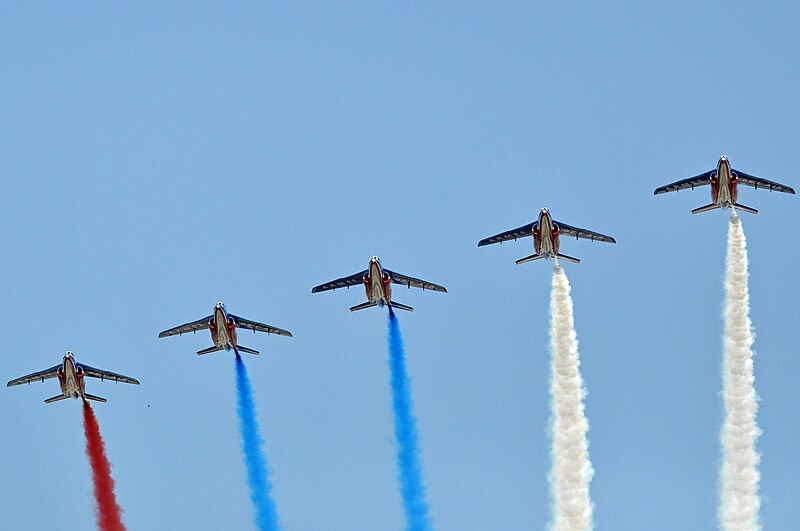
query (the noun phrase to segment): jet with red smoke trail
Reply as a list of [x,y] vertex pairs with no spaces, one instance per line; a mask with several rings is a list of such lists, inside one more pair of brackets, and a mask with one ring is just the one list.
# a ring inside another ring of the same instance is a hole
[[699,175],[672,183],[658,188],[654,191],[654,195],[693,188],[710,184],[712,203],[692,210],[693,214],[719,209],[725,210],[731,208],[754,214],[759,212],[755,209],[738,203],[738,185],[742,184],[756,189],[760,188],[792,194],[796,194],[794,189],[785,185],[750,175],[736,169],[732,169],[726,156],[722,155],[718,162],[716,169],[711,170]]
[[364,285],[368,301],[354,306],[349,309],[355,311],[376,306],[382,307],[387,306],[413,312],[412,307],[393,301],[391,284],[394,283],[422,289],[447,293],[446,287],[416,278],[408,276],[383,268],[378,257],[374,256],[370,261],[368,269],[349,276],[337,279],[313,288],[311,293],[315,293],[358,285]]
[[546,207],[541,209],[538,220],[518,228],[501,233],[482,240],[478,243],[478,247],[507,241],[529,236],[533,236],[535,254],[516,260],[517,265],[541,259],[555,258],[576,263],[581,260],[560,253],[560,235],[574,237],[578,239],[586,239],[616,244],[616,240],[612,237],[585,229],[574,227],[552,219],[550,212]]
[[157,336],[160,338],[209,329],[214,346],[198,351],[197,355],[202,355],[223,350],[234,350],[234,352],[244,352],[256,355],[260,352],[238,344],[236,329],[240,328],[272,334],[291,337],[291,332],[265,324],[248,320],[238,316],[228,313],[223,302],[219,302],[214,308],[212,315],[207,317],[163,331]]
[[95,368],[76,362],[72,352],[67,352],[64,356],[62,363],[51,368],[12,380],[7,383],[7,387],[10,387],[53,378],[58,378],[62,393],[46,400],[47,404],[69,398],[80,398],[102,402],[108,402],[105,398],[85,393],[85,377],[89,377],[139,385],[139,381],[133,378],[104,370]]

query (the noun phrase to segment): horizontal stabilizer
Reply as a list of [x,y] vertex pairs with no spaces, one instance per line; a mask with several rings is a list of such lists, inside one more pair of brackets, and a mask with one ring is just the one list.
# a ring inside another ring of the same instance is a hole
[[223,350],[223,346],[213,346],[199,351],[197,351],[197,355],[202,355],[211,353]]
[[739,210],[753,214],[757,214],[759,210],[737,203],[735,203],[733,208],[736,210]]
[[390,304],[391,307],[408,311],[413,312],[413,308],[409,306],[407,306],[403,304],[392,301]]
[[260,355],[259,351],[245,347],[241,345],[237,345],[236,349],[239,351],[255,355]]
[[566,255],[560,254],[556,254],[557,259],[567,261],[574,263],[580,263],[580,260],[576,258]]
[[100,402],[104,403],[107,402],[107,399],[97,396],[86,393],[84,393],[83,398],[87,400],[91,400]]
[[360,304],[359,304],[352,307],[350,308],[350,312],[360,310],[372,307],[377,306],[377,302],[368,302]]
[[545,258],[545,256],[541,254],[535,254],[520,259],[516,261],[516,264],[519,265],[529,262]]
[[701,207],[692,210],[692,214],[696,214],[713,210],[721,208],[719,203],[713,203],[708,205]]
[[48,404],[62,400],[63,400],[69,397],[63,394],[59,394],[44,401],[47,405]]

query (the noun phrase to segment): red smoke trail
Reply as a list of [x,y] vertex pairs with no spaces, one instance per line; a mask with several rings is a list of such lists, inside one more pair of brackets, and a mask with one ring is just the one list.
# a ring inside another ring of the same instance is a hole
[[96,505],[96,514],[98,527],[103,531],[125,531],[125,527],[122,521],[122,511],[117,503],[114,491],[114,482],[111,476],[111,466],[106,456],[104,444],[94,412],[88,402],[83,401],[84,429],[86,440],[86,452],[91,465]]

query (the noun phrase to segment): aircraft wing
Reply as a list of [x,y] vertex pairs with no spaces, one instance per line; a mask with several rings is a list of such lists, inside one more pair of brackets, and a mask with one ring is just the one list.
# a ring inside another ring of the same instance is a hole
[[59,364],[51,368],[33,373],[10,381],[7,383],[7,387],[9,387],[24,384],[30,384],[31,382],[42,381],[56,377],[58,369],[63,365]]
[[712,170],[690,178],[681,180],[658,188],[654,191],[654,196],[668,192],[677,191],[689,188],[693,189],[697,187],[710,184],[710,177],[717,170]]
[[292,333],[288,331],[258,322],[251,321],[231,314],[228,315],[233,318],[237,327],[243,328],[255,331],[257,331],[284,336],[292,337]]
[[588,239],[594,241],[600,241],[610,243],[616,243],[616,240],[612,237],[588,230],[571,226],[557,221],[552,222],[559,227],[560,231],[563,235],[570,236],[582,239]]
[[312,289],[312,293],[315,293],[342,288],[358,285],[363,283],[363,278],[368,273],[367,269],[363,271],[347,277],[343,277],[329,282],[315,287]]
[[412,277],[409,277],[384,268],[383,271],[389,274],[392,282],[405,285],[409,287],[413,287],[446,293],[448,291],[444,287],[433,283]]
[[161,332],[158,336],[160,338],[192,332],[193,333],[200,330],[208,329],[208,324],[213,316],[209,316],[193,322],[184,324]]
[[511,240],[515,240],[523,237],[532,236],[532,231],[534,227],[538,225],[538,221],[537,221],[515,229],[504,232],[482,240],[478,244],[478,246],[483,246],[495,243]]
[[116,382],[120,382],[139,385],[139,381],[133,378],[112,372],[94,368],[77,362],[76,367],[82,369],[85,375],[91,377],[98,378],[102,380],[112,380]]
[[759,189],[760,188],[772,191],[778,191],[786,193],[795,194],[794,189],[776,182],[771,181],[750,175],[737,170],[730,170],[739,177],[739,183]]

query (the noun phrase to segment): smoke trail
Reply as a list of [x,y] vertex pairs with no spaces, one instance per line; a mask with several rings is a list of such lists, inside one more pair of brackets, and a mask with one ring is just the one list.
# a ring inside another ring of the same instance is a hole
[[106,456],[105,447],[94,412],[88,402],[83,400],[84,428],[86,442],[86,452],[91,466],[96,506],[96,517],[98,527],[103,531],[125,531],[125,527],[122,521],[122,511],[117,502],[114,491],[114,482],[111,476],[111,466]]
[[721,497],[719,511],[720,528],[729,531],[753,531],[761,529],[759,521],[760,498],[758,492],[760,457],[756,450],[756,442],[761,432],[756,423],[757,404],[758,398],[754,389],[753,354],[752,347],[754,336],[749,315],[748,262],[745,236],[739,219],[733,211],[730,221],[728,235],[724,337],[723,384],[725,415],[721,436],[723,459],[721,474]]
[[255,522],[257,528],[262,531],[269,531],[279,529],[275,504],[271,497],[271,485],[268,475],[268,467],[266,457],[262,450],[262,440],[256,418],[256,414],[252,388],[246,368],[240,356],[237,351],[236,357],[237,409],[239,417],[242,442],[250,492],[250,498],[256,509]]
[[594,472],[589,458],[587,437],[588,423],[585,417],[583,399],[585,395],[581,374],[576,333],[574,329],[573,308],[569,282],[560,265],[556,261],[553,277],[550,309],[551,315],[552,378],[551,382],[553,443],[552,450],[552,466],[550,477],[553,501],[553,513],[552,529],[556,531],[585,531],[593,528],[592,512],[593,508],[589,491],[589,485]]
[[410,531],[425,531],[431,529],[428,506],[425,497],[418,446],[416,422],[413,412],[413,405],[411,397],[410,383],[405,364],[405,352],[397,318],[390,306],[389,311],[389,332],[388,337],[389,345],[392,398],[395,421],[395,434],[398,446],[398,453],[397,457],[404,509],[406,516],[406,528]]

